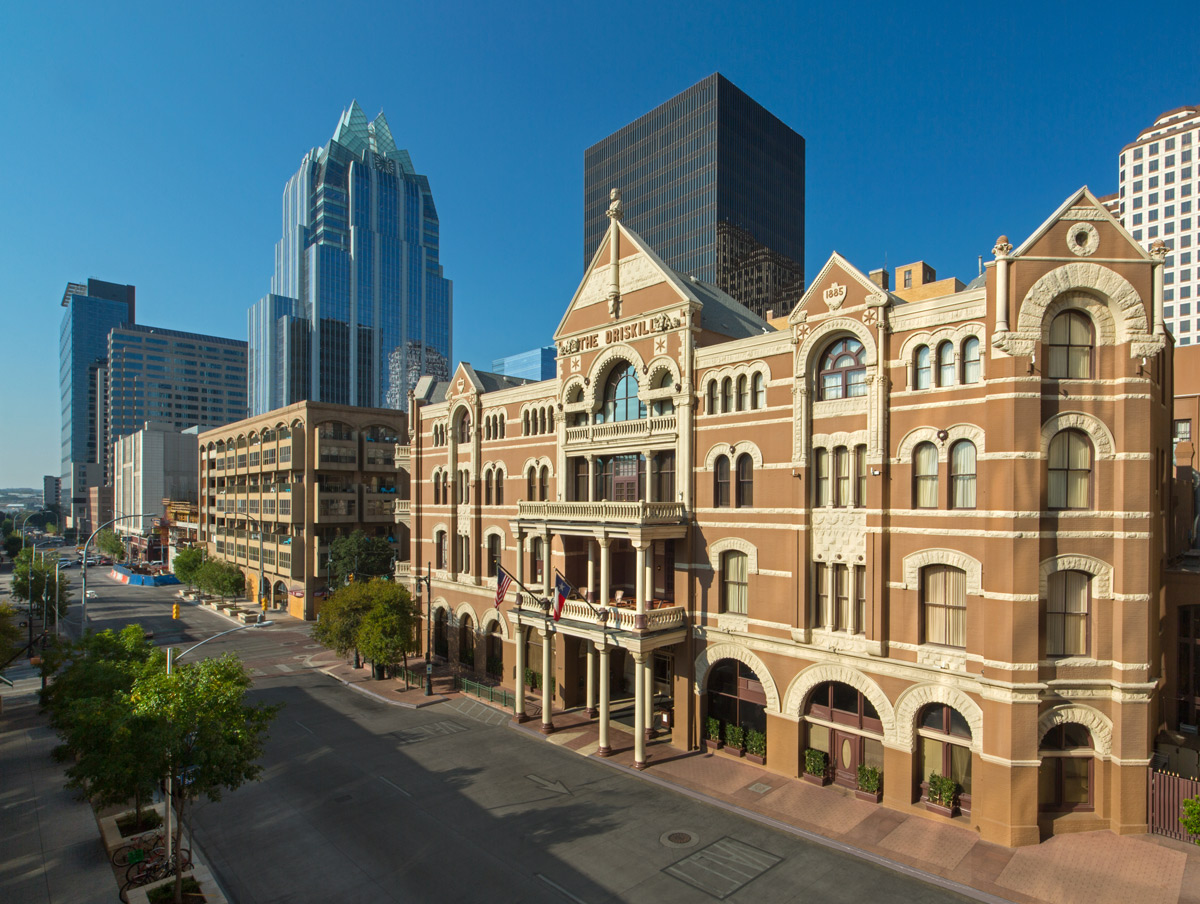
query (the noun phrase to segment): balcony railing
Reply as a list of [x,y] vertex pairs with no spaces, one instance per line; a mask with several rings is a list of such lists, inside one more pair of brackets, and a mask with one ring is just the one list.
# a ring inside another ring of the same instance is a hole
[[[684,627],[686,623],[686,611],[684,606],[676,605],[646,610],[644,628],[637,628],[636,608],[591,606],[579,600],[567,600],[561,617],[568,620],[604,626],[611,629],[642,633],[670,630]],[[534,615],[544,614],[544,610],[528,595],[521,592],[518,596],[518,604],[522,611]]]
[[410,461],[411,449],[409,445],[396,444],[394,454],[395,463],[397,467],[403,467],[407,469]]
[[671,414],[633,420],[568,427],[566,431],[566,445],[601,442],[616,440],[643,440],[655,438],[673,438],[677,432],[677,415]]
[[410,516],[411,506],[411,501],[404,499],[396,499],[393,503],[393,512],[396,522],[407,521]]
[[550,501],[544,502],[518,501],[518,519],[541,520],[603,522],[618,524],[666,524],[682,522],[686,517],[686,508],[683,502],[643,502],[585,501],[570,502]]

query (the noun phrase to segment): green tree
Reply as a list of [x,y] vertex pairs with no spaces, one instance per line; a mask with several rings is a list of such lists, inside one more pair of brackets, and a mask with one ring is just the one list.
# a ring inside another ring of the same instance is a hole
[[[261,767],[257,762],[262,753],[268,726],[278,712],[279,706],[247,705],[244,698],[251,681],[240,660],[233,654],[176,667],[170,676],[161,671],[147,671],[135,681],[127,699],[133,715],[157,722],[157,751],[176,780],[173,807],[175,820],[173,849],[178,851],[188,804],[203,796],[216,803],[224,790],[233,790],[260,777]],[[175,904],[182,902],[182,872],[176,871],[174,895]]]
[[19,534],[15,533],[9,533],[4,540],[4,551],[11,559],[15,559],[22,549],[22,540]]
[[373,607],[375,600],[369,588],[374,582],[360,582],[356,581],[338,589],[325,600],[321,607],[316,625],[310,630],[312,638],[341,655],[345,655],[352,651],[358,654],[359,632],[364,617]]
[[17,621],[19,614],[15,609],[6,603],[0,603],[0,664],[8,662],[21,646],[22,634]]
[[50,556],[35,555],[33,548],[25,548],[15,556],[11,589],[12,597],[30,602],[30,609],[36,621],[42,619],[44,609],[46,618],[52,619],[57,607],[59,617],[65,612],[70,597],[69,581],[56,573],[57,552]]
[[123,561],[125,557],[125,547],[123,542],[112,529],[107,528],[100,531],[96,536],[95,540],[96,548],[104,554],[110,556],[116,561]]
[[199,546],[180,550],[175,556],[173,562],[174,573],[177,579],[187,584],[191,587],[195,585],[198,573],[205,560],[205,551]]
[[371,606],[362,619],[358,634],[358,646],[363,656],[377,665],[392,667],[401,662],[407,669],[407,654],[417,651],[416,632],[417,614],[407,589],[395,583],[376,579],[365,586],[365,598],[372,601]]
[[361,530],[355,530],[351,535],[334,539],[330,544],[331,558],[329,573],[329,586],[336,589],[346,583],[349,576],[354,574],[358,580],[391,576],[394,553],[392,546],[383,538],[369,537]]
[[196,584],[204,592],[219,596],[223,599],[234,596],[240,596],[245,591],[245,577],[240,569],[235,565],[217,560],[209,559],[202,563],[196,572],[195,578]]

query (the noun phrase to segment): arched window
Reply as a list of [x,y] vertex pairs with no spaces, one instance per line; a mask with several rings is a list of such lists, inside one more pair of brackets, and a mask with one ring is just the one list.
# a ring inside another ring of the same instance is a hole
[[969,812],[971,807],[971,731],[968,722],[958,711],[944,704],[931,704],[922,709],[918,717],[919,753],[919,768],[923,783],[932,772],[953,779],[958,787],[958,803],[962,811]]
[[736,469],[737,484],[736,489],[736,507],[749,507],[753,505],[753,459],[748,453],[744,453],[737,458]]
[[931,388],[931,360],[929,346],[922,345],[917,348],[914,357],[914,388],[919,390]]
[[485,474],[484,481],[484,489],[485,495],[484,504],[489,506],[493,504],[493,471],[489,469]]
[[865,349],[858,340],[851,338],[844,338],[831,345],[821,360],[819,375],[819,400],[831,400],[866,395]]
[[[653,415],[658,416],[668,415],[674,413],[674,402],[670,399],[661,399],[653,403],[652,408]],[[661,390],[670,388],[673,384],[673,375],[668,371],[659,379],[655,388]]]
[[610,372],[605,382],[602,408],[597,414],[597,423],[633,420],[647,417],[645,406],[638,398],[638,380],[634,366],[627,362],[620,362]]
[[829,454],[827,449],[814,449],[814,457],[813,506],[818,507],[828,506],[830,498],[829,487],[830,482],[829,471]]
[[748,556],[742,551],[726,551],[721,556],[721,611],[728,613],[746,614],[748,610]]
[[547,424],[548,432],[553,432],[555,429],[555,414],[553,408],[547,409]]
[[534,502],[537,498],[536,494],[537,472],[537,467],[531,467],[527,474],[527,499]]
[[503,470],[498,468],[495,473],[495,505],[504,505],[504,481],[505,475]]
[[1094,338],[1092,321],[1086,314],[1077,310],[1066,310],[1057,315],[1051,323],[1049,339],[1049,365],[1047,374],[1050,378],[1067,379],[1090,379],[1092,375],[1092,350]]
[[487,540],[487,566],[486,573],[488,577],[495,577],[497,574],[497,568],[502,558],[502,537],[498,534],[490,534]]
[[913,458],[913,499],[915,508],[938,508],[938,456],[936,447],[930,442],[922,442],[915,448]]
[[838,447],[833,450],[833,506],[838,507],[845,507],[851,504],[850,491],[850,466],[849,453],[846,447]]
[[755,409],[761,409],[766,407],[765,388],[765,380],[762,374],[757,372],[753,375],[752,386],[752,392],[751,407]]
[[460,663],[473,666],[475,655],[475,636],[472,619],[465,613],[460,620],[458,658]]
[[1086,656],[1089,650],[1089,620],[1091,575],[1082,571],[1067,570],[1051,574],[1048,579],[1045,618],[1046,654],[1051,657],[1064,656]]
[[531,542],[530,553],[530,570],[531,582],[535,589],[543,585],[544,579],[544,545],[541,537],[534,537]]
[[951,342],[947,341],[940,344],[938,348],[938,384],[941,388],[954,385],[955,377],[954,348]]
[[1087,435],[1077,429],[1059,431],[1052,439],[1049,446],[1048,483],[1048,508],[1053,509],[1090,509],[1091,503],[1092,446]]
[[976,337],[967,337],[962,346],[962,384],[973,384],[979,382],[981,367],[980,340]]
[[740,726],[766,732],[765,708],[766,698],[763,687],[757,675],[746,664],[730,659],[724,659],[715,664],[706,677],[707,703],[705,716],[717,719],[723,732],[726,725]]
[[746,375],[740,375],[737,380],[737,410],[748,410],[750,407],[749,384]]
[[458,429],[457,442],[463,444],[470,442],[471,424],[470,414],[464,411],[461,416],[458,422]]
[[433,639],[434,653],[444,658],[448,658],[448,612],[444,609],[438,609],[434,614],[434,634]]
[[441,475],[441,488],[442,504],[446,505],[450,505],[450,491],[448,471],[443,471]]
[[961,440],[952,445],[950,452],[951,509],[976,509],[976,448],[973,443],[967,440]]
[[966,644],[966,575],[963,570],[947,565],[930,565],[921,570],[921,579],[923,622],[922,643],[964,648]]
[[484,422],[484,440],[488,441],[492,439],[492,418],[487,418]]
[[522,431],[523,435],[530,435],[530,420],[529,411],[527,410],[522,413]]
[[433,480],[434,505],[441,505],[441,485],[440,476],[435,472]]
[[726,377],[722,382],[722,411],[726,413],[733,411],[733,384],[731,378]]
[[808,747],[826,752],[832,777],[837,784],[852,788],[857,787],[858,765],[873,766],[881,770],[883,766],[882,724],[877,711],[869,699],[850,685],[838,682],[827,682],[814,688],[805,706],[804,713]]
[[445,569],[447,565],[448,552],[447,547],[447,535],[445,531],[438,531],[435,535],[435,567],[439,569]]
[[722,455],[717,457],[714,466],[714,507],[728,507],[730,503],[730,463],[728,457]]
[[1065,723],[1049,729],[1039,746],[1039,755],[1042,761],[1039,770],[1039,808],[1046,811],[1085,811],[1094,809],[1092,793],[1093,777],[1094,747],[1091,735],[1086,726],[1076,723]]
[[550,472],[548,466],[543,466],[540,471],[538,488],[540,501],[546,501],[549,497],[549,476]]
[[718,382],[714,380],[708,383],[707,398],[707,413],[711,415],[718,413]]
[[538,412],[538,427],[537,431],[539,435],[547,433],[547,425],[546,410],[542,407]]

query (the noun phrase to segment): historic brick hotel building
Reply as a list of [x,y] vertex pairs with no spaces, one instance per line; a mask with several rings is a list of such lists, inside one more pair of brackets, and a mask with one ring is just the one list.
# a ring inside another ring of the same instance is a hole
[[[768,324],[712,287],[672,272],[622,221],[619,197],[610,206],[610,228],[556,330],[558,373],[554,380],[505,386],[463,363],[447,383],[419,382],[411,410],[412,568],[430,561],[436,646],[517,689],[517,714],[525,713],[525,687],[550,674],[553,699],[540,716],[551,731],[555,708],[585,706],[600,719],[601,753],[613,743],[614,700],[633,708],[635,757],[645,763],[647,735],[669,706],[672,741],[683,748],[702,744],[709,718],[766,733],[766,768],[797,777],[809,748],[826,753],[829,780],[854,788],[860,763],[879,767],[885,806],[921,807],[931,771],[957,782],[961,814],[985,839],[1009,845],[1037,843],[1040,834],[1108,827],[1120,833],[1146,831],[1146,769],[1161,721],[1159,632],[1169,484],[1172,350],[1162,319],[1162,252],[1144,251],[1084,188],[1016,249],[1002,235],[981,278],[922,291],[923,278],[889,292],[886,274],[870,279],[835,253],[788,316]],[[535,598],[513,588],[498,611],[493,605],[496,559],[536,595],[551,596],[556,571],[580,591],[551,622]]]

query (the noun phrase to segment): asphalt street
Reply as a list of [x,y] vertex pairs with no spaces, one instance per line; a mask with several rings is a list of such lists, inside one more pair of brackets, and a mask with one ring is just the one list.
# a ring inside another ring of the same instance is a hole
[[[220,637],[191,655],[213,656],[235,649],[255,675],[253,700],[286,704],[270,732],[262,780],[192,809],[192,829],[197,847],[236,904],[264,904],[344,901],[449,902],[654,902],[658,904],[715,900],[753,902],[951,902],[965,898],[891,870],[817,845],[664,788],[513,729],[506,715],[465,698],[415,710],[394,707],[354,692],[314,668],[330,655],[310,640],[305,625],[292,621]],[[116,628],[137,619],[161,641],[185,647],[234,626],[229,619],[185,603],[181,621],[169,618],[176,588],[130,588],[112,581],[104,568],[90,571],[89,623],[93,629]]]

